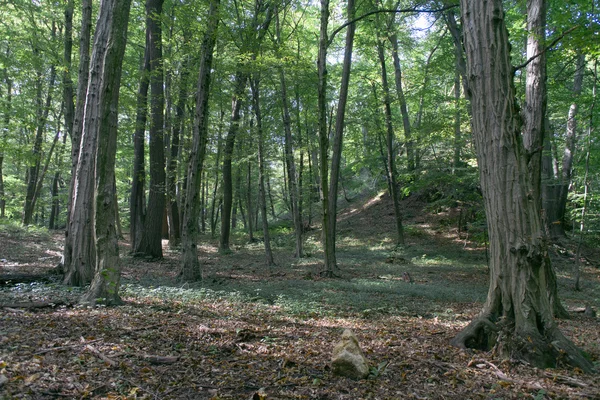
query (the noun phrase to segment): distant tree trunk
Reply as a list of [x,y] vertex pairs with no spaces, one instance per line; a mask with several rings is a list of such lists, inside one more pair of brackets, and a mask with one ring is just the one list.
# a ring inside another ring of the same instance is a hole
[[[27,225],[31,224],[33,214],[35,209],[36,195],[41,165],[42,149],[44,134],[52,101],[53,94],[56,76],[56,69],[53,64],[50,68],[50,76],[45,103],[42,97],[43,85],[43,72],[39,69],[36,74],[36,104],[37,122],[36,133],[33,146],[31,153],[31,163],[28,168],[27,173],[27,187],[22,221],[23,225]],[[54,21],[52,27],[52,37],[55,37],[56,29]],[[33,53],[38,55],[39,51],[36,47]]]
[[3,176],[3,165],[4,155],[1,151],[0,154],[0,218],[5,218],[5,209],[6,207],[5,194]]
[[255,112],[258,144],[259,190],[259,203],[262,220],[263,240],[266,260],[266,264],[268,267],[275,265],[272,252],[268,225],[267,206],[267,200],[265,190],[265,170],[264,147],[264,133],[262,127],[262,117],[260,103],[259,80],[254,78],[251,82],[252,95],[254,114]]
[[146,178],[145,165],[145,136],[147,120],[148,106],[148,102],[147,97],[149,85],[150,71],[150,56],[149,41],[147,38],[145,49],[139,87],[137,95],[136,112],[136,123],[134,133],[134,154],[132,183],[130,197],[130,237],[131,251],[134,253],[140,246],[141,239],[143,235],[145,215],[145,182]]
[[[232,98],[232,109],[229,128],[225,141],[223,160],[223,205],[221,213],[221,228],[219,244],[219,252],[230,252],[230,246],[231,214],[233,203],[232,158],[236,137],[239,130],[240,118],[240,112],[246,88],[246,84],[248,79],[247,67],[240,62],[234,80],[234,86]],[[267,32],[272,18],[273,4],[256,0],[255,2],[254,13],[252,20],[244,32],[247,36],[242,39],[242,54],[246,53],[254,57],[259,48],[262,41]],[[261,15],[264,15],[264,22],[259,20]]]
[[454,86],[454,115],[454,141],[453,146],[454,150],[452,167],[453,165],[453,174],[457,173],[460,166],[461,160],[461,120],[460,99],[461,95],[460,80],[460,75],[458,69],[455,71]]
[[202,279],[202,273],[197,253],[199,204],[198,198],[206,149],[209,111],[208,104],[211,79],[211,71],[219,19],[220,0],[211,0],[208,18],[208,23],[201,46],[201,55],[199,76],[197,86],[197,90],[193,129],[193,140],[187,172],[186,200],[184,204],[184,209],[182,239],[182,249],[180,278],[184,281],[196,281]]
[[147,0],[146,5],[147,19],[146,19],[150,53],[150,120],[149,166],[150,178],[148,202],[144,223],[144,228],[139,247],[134,249],[134,253],[149,256],[157,259],[162,257],[162,231],[165,208],[165,181],[164,128],[164,82],[162,48],[162,35],[161,20],[163,0]]
[[394,150],[394,130],[392,121],[391,104],[391,99],[389,91],[389,86],[387,78],[387,70],[385,60],[385,51],[383,41],[379,39],[377,45],[378,54],[381,67],[381,75],[382,87],[384,94],[385,122],[386,127],[387,167],[389,187],[391,190],[390,195],[393,201],[397,232],[397,244],[404,244],[404,236],[402,220],[402,216],[400,208],[400,199],[398,183],[396,179],[395,153]]
[[[172,248],[179,244],[181,237],[181,226],[179,216],[180,213],[176,194],[178,163],[181,144],[180,139],[185,110],[186,101],[188,94],[187,90],[189,70],[189,58],[187,58],[182,65],[179,87],[179,91],[177,103],[175,107],[175,117],[173,123],[171,139],[171,149],[167,167],[167,203],[169,226],[169,243]],[[184,32],[184,42],[189,42],[187,28]]]
[[[88,190],[81,190],[75,187],[76,178],[80,152],[85,107],[90,71],[90,44],[92,17],[92,0],[82,0],[81,28],[79,38],[79,67],[74,119],[71,140],[71,177],[67,207],[67,228],[65,232],[65,240],[63,260],[64,284],[76,286],[83,286],[92,280],[95,256],[93,252],[91,240],[93,234],[91,222],[92,198],[83,199],[82,196],[89,196],[93,193]],[[92,154],[82,154],[81,163],[89,168]],[[80,202],[77,210],[73,210],[76,199]],[[78,222],[74,224],[70,223],[72,218],[76,218]],[[86,175],[86,170],[79,173]]]
[[400,107],[402,117],[407,156],[407,166],[409,172],[414,171],[415,167],[415,154],[410,122],[405,95],[404,94],[402,86],[402,72],[399,55],[397,34],[395,32],[395,18],[391,18],[389,29],[393,31],[388,35],[388,39],[392,47],[392,55],[395,74],[395,81],[396,91]]
[[214,169],[215,173],[215,179],[212,196],[211,205],[211,236],[214,237],[216,229],[217,221],[218,210],[216,210],[219,185],[219,169],[220,161],[222,150],[222,134],[223,122],[225,113],[221,108],[220,117],[220,121],[217,142],[217,155],[215,159],[215,165]]
[[[93,304],[99,301],[110,305],[122,303],[119,295],[120,267],[118,240],[115,225],[116,218],[115,211],[115,160],[117,140],[118,106],[121,71],[127,36],[127,28],[129,16],[130,0],[104,0],[101,7],[95,31],[95,36],[91,64],[90,80],[85,110],[86,109],[82,141],[82,146],[91,141],[95,143],[94,166],[90,174],[85,176],[80,175],[76,178],[89,178],[91,185],[86,185],[94,194],[93,217],[95,253],[95,273],[89,289],[81,298],[81,302]],[[77,181],[76,188],[81,183]]]
[[577,57],[576,67],[572,91],[574,100],[569,109],[567,120],[567,126],[565,142],[565,147],[562,159],[562,171],[558,181],[549,175],[545,176],[544,187],[544,200],[547,228],[551,237],[556,239],[565,237],[566,207],[572,176],[573,163],[577,139],[577,125],[578,103],[577,101],[581,94],[585,69],[585,54],[579,53]]
[[[285,133],[284,142],[285,162],[289,185],[289,191],[290,205],[296,242],[294,257],[303,257],[303,244],[302,223],[299,206],[299,197],[293,143],[291,124],[291,120],[289,108],[289,101],[287,91],[287,86],[283,67],[279,66],[279,76],[282,106],[284,131]],[[279,17],[279,12],[276,19],[276,31],[278,47],[282,45]]]
[[254,234],[254,229],[253,220],[254,214],[252,206],[252,196],[253,192],[252,189],[252,176],[251,163],[249,159],[247,162],[246,189],[247,187],[246,199],[248,219],[248,226],[249,240],[251,243],[255,241]]
[[[455,346],[488,349],[494,347],[498,356],[522,359],[538,367],[556,366],[558,359],[590,372],[594,367],[580,353],[578,349],[560,332],[554,320],[546,282],[548,269],[552,268],[545,243],[539,201],[535,197],[541,159],[528,150],[528,144],[541,145],[540,131],[522,131],[523,126],[517,105],[514,84],[514,69],[510,62],[510,47],[501,0],[482,2],[478,0],[461,0],[462,20],[470,29],[465,30],[464,36],[469,82],[469,93],[473,114],[473,131],[477,152],[490,241],[490,284],[487,300],[481,312],[452,342]],[[528,5],[528,27],[531,34],[540,37],[540,20],[545,14],[544,0],[529,0]],[[545,85],[545,81],[538,75],[528,77],[528,85]],[[531,107],[541,110],[539,102]]]
[[242,104],[242,99],[246,88],[247,74],[239,70],[234,79],[234,93],[232,99],[232,110],[229,129],[225,139],[222,175],[223,199],[223,207],[221,215],[221,228],[219,246],[219,252],[230,252],[230,237],[233,197],[232,163],[232,159],[236,136],[239,130],[240,118],[240,112]]

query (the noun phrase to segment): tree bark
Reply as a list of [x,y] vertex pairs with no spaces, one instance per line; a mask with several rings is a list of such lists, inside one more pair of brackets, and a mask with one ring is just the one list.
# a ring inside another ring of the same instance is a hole
[[[547,285],[548,269],[552,268],[548,254],[541,217],[539,200],[533,197],[539,176],[534,176],[533,172],[540,173],[539,165],[532,165],[533,162],[541,163],[540,157],[533,157],[524,142],[537,143],[537,139],[521,137],[523,125],[517,104],[513,80],[515,71],[510,62],[510,47],[501,0],[482,2],[478,0],[461,0],[461,8],[464,25],[471,28],[464,31],[464,42],[467,59],[467,72],[473,114],[472,125],[477,152],[490,242],[490,283],[487,300],[481,312],[452,342],[455,346],[488,349],[494,347],[499,356],[522,359],[538,367],[553,367],[560,361],[576,366],[585,371],[591,371],[593,367],[561,332],[554,321]],[[529,18],[534,18],[532,6],[528,1]],[[538,84],[545,85],[544,81],[539,79]],[[543,3],[537,3],[536,7],[543,7]]]
[[140,82],[136,102],[136,122],[134,134],[134,156],[132,182],[130,197],[130,237],[131,251],[134,252],[140,247],[141,239],[143,235],[145,216],[145,182],[146,178],[145,165],[145,136],[147,120],[147,97],[149,85],[150,69],[150,57],[149,40],[146,40],[144,56],[141,72]]
[[147,0],[146,4],[147,20],[147,38],[149,42],[150,56],[150,124],[149,135],[150,139],[149,146],[149,168],[150,178],[147,210],[144,219],[144,227],[139,247],[134,249],[135,254],[143,255],[158,259],[162,258],[162,231],[165,208],[165,184],[166,180],[165,171],[164,138],[164,82],[162,48],[162,35],[161,20],[163,0]]
[[120,281],[120,266],[118,240],[115,224],[116,219],[115,194],[115,160],[117,140],[118,106],[121,71],[127,36],[127,30],[131,0],[104,0],[98,18],[91,61],[90,86],[86,100],[86,109],[82,141],[82,146],[95,135],[94,169],[84,178],[91,178],[90,189],[93,193],[93,216],[95,256],[95,273],[89,289],[81,298],[82,303],[93,304],[100,301],[105,304],[112,305],[120,304],[121,300],[118,293]]
[[201,46],[201,61],[197,89],[196,104],[194,117],[192,149],[187,171],[187,180],[182,230],[182,249],[180,278],[184,281],[195,281],[203,278],[197,253],[199,204],[198,199],[207,140],[209,110],[208,106],[211,78],[211,71],[219,19],[220,0],[211,0],[207,28]]
[[[331,167],[328,196],[329,196],[328,207],[328,215],[329,221],[325,235],[325,258],[326,264],[325,275],[331,277],[337,268],[336,245],[337,207],[338,193],[338,189],[340,177],[341,159],[345,124],[344,123],[351,71],[353,44],[356,24],[350,24],[346,29],[345,47],[337,111],[336,115],[335,128],[331,158]],[[355,13],[355,0],[347,0],[347,21],[353,21]]]
[[[67,228],[65,232],[65,240],[63,260],[63,266],[64,274],[63,283],[68,285],[83,286],[92,280],[95,256],[93,252],[91,240],[93,234],[91,223],[92,218],[91,191],[84,188],[75,186],[78,166],[80,162],[81,139],[83,128],[84,113],[90,72],[90,44],[92,17],[92,0],[82,0],[82,9],[80,38],[78,79],[74,119],[71,140],[71,179],[67,207]],[[80,174],[86,175],[91,165],[91,153],[83,153],[81,157],[81,169]],[[95,150],[95,144],[89,143],[87,150]],[[74,210],[75,204],[78,200],[78,207]],[[71,223],[74,218],[77,222]],[[88,196],[85,200],[82,196]]]
[[321,0],[320,27],[320,32],[317,65],[318,71],[318,124],[319,128],[320,172],[320,180],[322,211],[322,224],[324,255],[324,268],[323,275],[328,277],[333,276],[336,267],[335,252],[335,245],[331,242],[332,238],[329,236],[330,228],[330,217],[328,175],[329,145],[329,139],[327,121],[327,61],[328,39],[329,0]]

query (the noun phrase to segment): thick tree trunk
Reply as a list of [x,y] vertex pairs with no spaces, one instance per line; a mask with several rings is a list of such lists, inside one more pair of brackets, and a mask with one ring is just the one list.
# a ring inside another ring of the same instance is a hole
[[139,247],[134,249],[134,254],[142,254],[157,259],[162,258],[162,231],[165,208],[165,184],[166,180],[165,172],[164,137],[164,82],[162,48],[162,32],[160,15],[162,15],[163,0],[147,0],[146,4],[147,20],[147,40],[149,40],[150,56],[150,115],[151,119],[149,133],[150,140],[149,145],[149,169],[150,177],[148,203],[144,223],[144,228]]
[[[85,116],[81,140],[82,146],[80,154],[90,147],[94,148],[90,159],[92,167],[84,168],[78,163],[76,188],[81,185],[92,193],[92,219],[91,223],[94,228],[93,242],[94,254],[94,277],[88,290],[81,298],[82,303],[94,304],[99,301],[109,305],[122,303],[118,293],[120,280],[120,265],[118,249],[118,240],[115,227],[115,180],[114,169],[117,137],[118,105],[121,70],[126,42],[130,0],[105,0],[102,4],[96,26],[90,73],[89,86],[86,99]],[[75,210],[80,202],[74,201]]]
[[208,105],[211,77],[211,71],[219,19],[220,0],[211,0],[207,28],[201,46],[201,59],[197,90],[196,104],[194,117],[192,149],[187,171],[187,180],[182,231],[182,251],[180,276],[183,281],[195,281],[203,278],[197,253],[199,205],[198,199],[207,140],[209,110]]
[[404,233],[402,221],[402,214],[400,208],[400,199],[398,183],[396,179],[396,171],[394,146],[394,130],[392,121],[391,102],[387,77],[387,70],[385,60],[385,51],[383,41],[380,39],[377,44],[378,55],[381,67],[381,73],[382,87],[384,94],[385,122],[386,128],[386,138],[387,158],[386,162],[390,194],[393,201],[396,224],[397,236],[396,240],[397,244],[404,244]]
[[135,252],[140,246],[141,239],[143,234],[145,217],[145,182],[146,178],[145,167],[145,136],[148,110],[147,107],[147,97],[149,85],[150,69],[150,57],[149,42],[147,39],[146,43],[143,64],[141,70],[141,74],[140,83],[137,95],[136,114],[136,123],[134,133],[134,156],[132,182],[130,197],[130,237],[131,251]]
[[[592,371],[592,366],[560,331],[554,320],[547,287],[548,269],[552,268],[547,251],[541,217],[539,200],[533,197],[539,176],[533,176],[532,171],[540,172],[539,166],[530,165],[536,158],[524,146],[526,139],[522,137],[522,124],[517,105],[513,81],[514,70],[510,62],[510,48],[501,0],[482,2],[478,0],[461,0],[463,23],[471,28],[464,32],[464,41],[467,58],[467,72],[473,115],[473,131],[477,152],[490,241],[490,284],[487,300],[479,316],[466,327],[453,341],[453,345],[486,349],[495,348],[499,356],[522,359],[538,367],[556,366],[559,360],[579,367],[585,371]],[[529,19],[534,16],[530,10]]]
[[[88,86],[90,71],[90,44],[92,17],[92,0],[82,0],[82,8],[79,53],[79,66],[75,110],[71,140],[71,178],[67,208],[67,228],[65,232],[65,240],[63,261],[64,277],[63,282],[69,285],[82,286],[90,282],[92,278],[95,258],[88,258],[93,256],[89,249],[91,245],[91,238],[93,234],[91,224],[92,198],[85,199],[81,196],[90,196],[91,192],[83,188],[75,186],[80,152],[86,98],[88,91]],[[91,154],[82,154],[81,166],[87,165],[84,169],[90,168],[91,160]],[[78,208],[73,210],[77,198],[79,202]],[[72,218],[76,218],[78,222],[74,224],[71,223]],[[84,175],[88,173],[83,170],[79,172]],[[89,150],[96,149],[93,145]]]

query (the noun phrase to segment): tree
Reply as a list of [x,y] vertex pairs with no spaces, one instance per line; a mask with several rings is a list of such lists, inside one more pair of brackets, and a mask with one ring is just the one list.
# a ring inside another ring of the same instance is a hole
[[92,244],[92,209],[91,189],[75,186],[78,166],[82,169],[79,173],[87,176],[92,163],[91,159],[92,154],[83,152],[80,157],[81,138],[83,129],[84,112],[90,72],[90,46],[92,15],[92,0],[82,0],[82,10],[79,46],[79,63],[75,110],[71,139],[71,180],[69,190],[69,199],[67,207],[67,228],[65,234],[65,240],[63,260],[63,268],[64,272],[63,283],[68,285],[82,286],[91,282],[95,261],[95,250]]
[[[400,208],[400,202],[399,185],[397,179],[394,144],[394,131],[392,119],[390,91],[388,81],[383,38],[378,38],[377,43],[377,47],[378,55],[381,67],[381,82],[384,98],[385,122],[386,132],[385,141],[387,150],[386,167],[386,171],[388,175],[388,179],[390,195],[393,201],[397,232],[397,236],[396,240],[397,244],[404,244],[404,233],[402,221],[402,216]],[[397,40],[394,34],[391,39],[393,43],[392,52],[396,54],[394,57],[394,63],[398,61],[397,50]],[[399,75],[399,63],[397,69],[395,66],[396,85],[401,87],[401,83]],[[406,112],[406,102],[402,99],[401,106],[405,111],[402,112],[403,117],[403,121],[408,118]],[[411,158],[413,153],[411,149],[411,157],[409,157],[409,168],[414,169],[414,158]],[[406,137],[406,133],[410,131],[410,126],[405,127],[405,137],[410,138],[410,133]],[[399,94],[402,98],[405,96]]]
[[183,281],[195,281],[201,279],[202,275],[197,252],[198,230],[198,221],[200,210],[199,194],[206,148],[209,111],[208,104],[211,79],[211,72],[219,18],[220,0],[212,0],[210,4],[210,10],[207,18],[208,24],[201,47],[201,59],[197,90],[196,105],[194,118],[192,150],[187,170],[187,180],[183,219],[181,268],[180,276]]
[[[285,130],[284,145],[286,170],[289,182],[290,205],[294,227],[296,241],[295,256],[299,258],[303,256],[303,231],[301,214],[300,209],[300,200],[298,186],[298,181],[296,171],[296,164],[294,158],[294,151],[292,137],[292,133],[290,111],[286,80],[283,66],[279,66],[279,72],[280,88],[282,105],[284,132]],[[281,31],[279,16],[279,12],[277,12],[276,19],[276,37],[278,50],[282,46]]]
[[225,140],[222,171],[223,181],[223,203],[221,217],[221,229],[219,245],[219,252],[230,252],[229,238],[230,239],[233,198],[232,160],[236,137],[239,130],[241,111],[247,82],[249,78],[248,65],[243,61],[246,56],[254,60],[272,19],[273,5],[270,1],[256,0],[254,4],[254,9],[252,13],[245,13],[251,15],[251,21],[238,20],[238,25],[242,27],[240,40],[241,44],[240,52],[242,56],[236,67],[232,100],[232,108],[229,128]]
[[[510,61],[510,47],[501,0],[482,2],[475,0],[461,0],[461,12],[464,25],[471,28],[464,30],[464,43],[467,61],[467,72],[472,112],[472,124],[480,171],[480,177],[486,212],[490,243],[490,283],[487,300],[481,312],[452,342],[455,346],[488,349],[494,346],[500,356],[523,359],[535,366],[542,367],[554,366],[561,360],[590,372],[593,366],[562,333],[554,320],[547,287],[548,270],[552,268],[548,254],[541,217],[539,200],[534,197],[539,186],[541,157],[535,155],[533,146],[541,145],[541,131],[522,135],[523,125],[516,99],[513,79],[515,70]],[[528,26],[534,34],[541,27],[539,20],[545,12],[544,0],[529,0],[528,5]],[[541,91],[546,81],[538,75],[527,80],[529,85],[537,85]],[[542,54],[538,51],[529,61],[533,61]]]
[[[116,229],[115,200],[115,180],[114,169],[117,139],[118,104],[122,63],[126,42],[130,0],[104,0],[101,5],[95,31],[94,42],[90,65],[90,72],[81,140],[80,154],[90,152],[91,167],[82,165],[81,157],[78,163],[75,187],[75,196],[93,200],[88,206],[92,207],[91,221],[94,231],[92,239],[93,253],[94,270],[94,276],[90,287],[80,300],[85,303],[94,303],[100,299],[107,304],[117,304],[121,302],[118,293],[120,278],[120,264]],[[76,199],[73,204],[74,211],[82,205]],[[85,221],[75,220],[71,223],[88,223]]]
[[154,258],[162,258],[162,229],[164,220],[165,204],[165,184],[166,180],[164,146],[164,84],[163,71],[161,15],[162,15],[163,0],[147,0],[146,4],[147,20],[147,39],[149,43],[150,83],[150,118],[149,169],[150,177],[148,203],[143,223],[144,227],[139,246],[133,250],[135,254],[144,255]]

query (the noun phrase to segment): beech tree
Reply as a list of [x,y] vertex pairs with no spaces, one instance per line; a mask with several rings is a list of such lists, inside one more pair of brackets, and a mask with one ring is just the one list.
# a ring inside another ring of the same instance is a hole
[[[514,79],[515,69],[511,64],[509,39],[501,0],[483,2],[476,0],[461,0],[461,12],[463,24],[470,28],[463,31],[467,65],[469,96],[472,107],[472,127],[478,158],[490,243],[490,284],[487,299],[481,312],[452,342],[455,346],[488,349],[494,347],[500,356],[523,359],[538,367],[555,367],[560,360],[590,372],[592,365],[559,329],[554,319],[552,306],[548,294],[548,279],[552,266],[548,255],[540,209],[539,188],[541,165],[540,149],[543,132],[539,120],[544,111],[544,94],[536,96],[537,103],[530,105],[538,122],[533,121],[531,113],[526,113],[528,120],[524,127],[515,95]],[[544,0],[528,0],[528,30],[539,38],[546,12]],[[527,77],[528,90],[545,91],[545,77],[542,67],[530,69],[532,76]],[[535,52],[529,56],[528,62],[543,63],[543,45],[534,41],[527,46]],[[537,125],[535,131],[527,127],[529,123]]]
[[181,268],[180,275],[181,279],[187,281],[193,281],[201,279],[202,273],[199,262],[197,248],[200,207],[199,197],[200,193],[203,166],[206,149],[209,111],[208,104],[211,79],[211,71],[219,19],[220,0],[212,0],[207,19],[207,27],[201,47],[201,58],[199,75],[197,87],[196,105],[194,119],[192,149],[187,169],[187,180],[183,219]]

